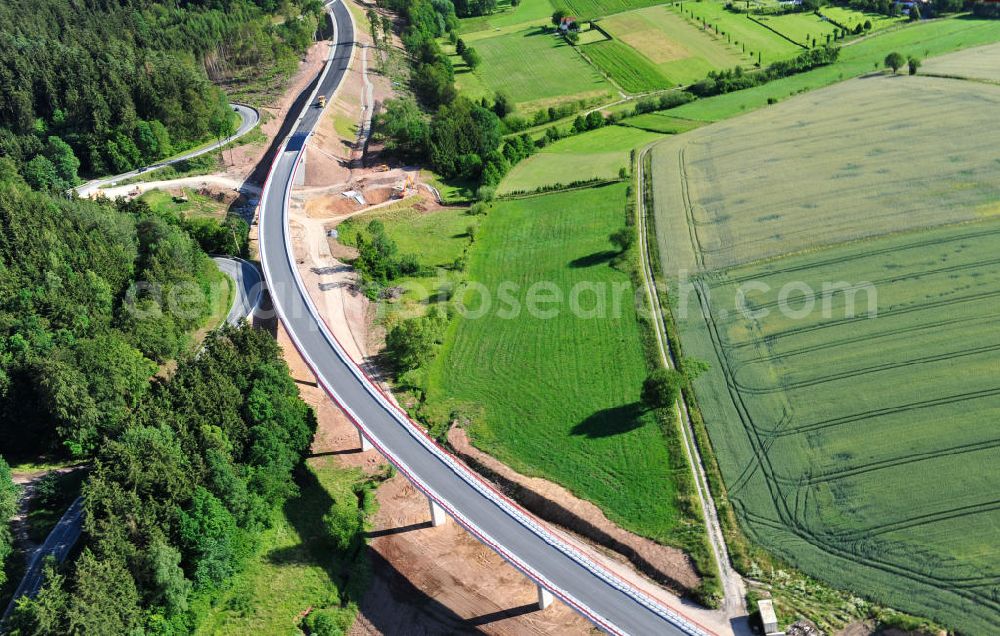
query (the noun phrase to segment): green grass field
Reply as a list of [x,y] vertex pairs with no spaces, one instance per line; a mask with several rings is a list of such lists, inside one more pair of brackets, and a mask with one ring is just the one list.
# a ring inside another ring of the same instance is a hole
[[654,112],[643,114],[625,119],[619,124],[662,134],[679,134],[703,126],[704,122],[673,117],[667,112]]
[[224,635],[263,634],[295,636],[302,634],[299,623],[307,611],[331,611],[344,634],[348,632],[357,613],[356,604],[364,590],[369,576],[367,558],[364,553],[343,553],[329,543],[322,517],[334,507],[357,511],[359,500],[354,488],[366,479],[358,470],[338,468],[332,458],[310,460],[295,479],[301,492],[286,503],[284,510],[276,516],[274,526],[263,534],[259,551],[251,560],[246,570],[237,576],[232,585],[212,607],[203,609],[205,613],[196,635]]
[[[475,444],[522,472],[550,478],[600,506],[613,520],[629,530],[666,541],[679,523],[673,472],[685,470],[685,466],[671,466],[664,435],[653,416],[637,405],[646,367],[630,278],[608,264],[613,254],[607,235],[625,224],[625,184],[604,187],[498,203],[486,218],[470,262],[469,277],[489,292],[492,301],[486,308],[475,291],[468,294],[466,307],[484,316],[460,318],[453,324],[426,388],[429,407],[478,414],[467,428]],[[550,298],[560,294],[562,302],[549,302],[529,310],[529,300],[536,296]],[[513,311],[500,285],[504,284],[520,311]],[[573,296],[573,288],[599,290]],[[582,313],[575,315],[570,306],[576,301]],[[598,298],[603,299],[604,309],[599,311]]]
[[1000,83],[1000,44],[993,44],[951,54],[928,60],[922,67],[920,72]]
[[345,245],[356,245],[356,235],[372,220],[380,220],[384,225],[386,233],[397,244],[400,255],[411,254],[416,255],[420,266],[436,275],[405,277],[392,283],[405,289],[395,309],[406,315],[423,313],[421,306],[444,285],[451,285],[465,276],[451,270],[456,260],[462,257],[471,242],[468,232],[470,226],[479,226],[480,219],[466,214],[463,208],[452,207],[430,212],[420,211],[405,203],[396,206],[380,209],[349,218],[338,226],[338,240]]
[[543,186],[558,184],[565,185],[575,181],[591,179],[612,179],[617,177],[621,168],[629,166],[631,150],[642,146],[656,139],[658,135],[642,130],[617,126],[610,126],[566,138],[547,146],[532,156],[516,165],[501,183],[498,192],[502,194],[513,191],[532,191]]
[[662,0],[551,0],[552,4],[557,8],[565,9],[572,15],[585,19],[591,19],[633,10],[639,8],[660,4]]
[[664,6],[655,6],[615,15],[600,21],[600,25],[616,39],[628,45],[652,63],[667,79],[667,85],[688,84],[704,78],[709,71],[746,65],[750,59],[719,36],[705,31]]
[[629,93],[642,93],[655,91],[659,89],[669,88],[671,84],[651,62],[627,45],[617,40],[605,40],[586,46],[582,50],[595,64],[624,90]]
[[[654,151],[655,191],[665,236],[686,235],[690,226],[694,240],[680,245],[660,244],[671,276],[684,269],[715,269],[825,245],[909,228],[972,220],[997,211],[1000,183],[996,179],[998,162],[988,158],[1000,140],[1000,129],[990,124],[1000,104],[1000,86],[925,77],[881,76],[844,82],[711,127],[705,127],[658,145]],[[949,120],[949,135],[941,135],[941,121]],[[872,198],[876,193],[881,205],[873,209]],[[962,118],[949,117],[962,111]]]
[[756,87],[693,102],[670,111],[674,116],[705,121],[717,121],[729,118],[744,112],[767,106],[768,98],[783,98],[868,73],[881,66],[888,52],[897,51],[906,56],[915,56],[925,59],[966,48],[1000,42],[1000,20],[981,20],[959,17],[917,23],[906,27],[880,33],[851,45],[842,47],[840,59],[836,63]]
[[827,33],[831,35],[837,30],[835,26],[812,13],[789,13],[780,15],[768,15],[754,16],[755,19],[794,41],[804,46],[825,45]]
[[726,35],[727,42],[756,60],[758,51],[763,59],[772,61],[793,57],[802,51],[801,47],[752,21],[744,14],[739,14],[727,11],[723,2],[707,1],[705,2],[688,2],[678,5],[668,5],[668,9],[683,14],[690,20],[700,23],[704,20],[709,26],[718,27],[719,31]]
[[[733,506],[747,535],[806,574],[966,633],[990,633],[1000,612],[994,586],[1000,575],[1000,546],[993,538],[1000,523],[999,433],[990,423],[1000,417],[1000,333],[995,324],[1000,277],[1000,162],[991,158],[1000,133],[986,118],[1000,106],[1000,86],[935,78],[878,76],[839,84],[728,122],[703,128],[656,146],[653,159],[657,238],[686,355],[710,362],[710,370],[695,382],[698,399]],[[678,273],[686,270],[694,286],[679,287]],[[962,20],[938,22],[977,27],[983,23]]]
[[175,214],[182,218],[215,218],[221,220],[226,216],[228,207],[225,203],[218,202],[210,197],[199,194],[194,190],[189,188],[182,188],[183,192],[189,201],[183,202],[176,201],[171,193],[161,190],[151,190],[138,197],[147,203],[156,212]]
[[821,12],[824,16],[829,18],[853,31],[856,26],[862,25],[867,21],[872,22],[872,31],[876,31],[906,22],[909,17],[903,16],[891,17],[876,13],[866,13],[847,8],[833,5],[822,7]]
[[536,27],[527,27],[518,30],[469,42],[481,56],[483,62],[474,72],[470,72],[457,56],[453,57],[456,69],[456,83],[460,91],[471,98],[492,97],[496,91],[505,91],[525,113],[558,103],[583,98],[592,98],[613,93],[611,85],[569,45],[560,37],[542,32]]
[[491,15],[459,19],[460,31],[464,37],[468,34],[523,24],[540,22],[548,23],[553,12],[552,4],[547,0],[524,0],[516,7],[511,6],[509,0],[501,0],[498,4],[498,11]]

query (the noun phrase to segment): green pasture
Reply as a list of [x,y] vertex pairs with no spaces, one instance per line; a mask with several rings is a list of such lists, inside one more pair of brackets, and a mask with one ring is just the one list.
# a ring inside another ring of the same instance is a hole
[[548,22],[553,12],[553,8],[549,0],[522,0],[518,6],[512,7],[509,0],[499,0],[497,12],[491,15],[459,19],[460,32],[464,39],[469,34],[482,31],[488,31],[527,23]]
[[395,308],[406,313],[423,313],[417,305],[423,305],[433,295],[441,291],[442,286],[450,286],[462,276],[454,270],[455,262],[464,255],[471,242],[469,228],[479,226],[479,219],[466,214],[466,208],[449,207],[429,212],[416,209],[405,202],[397,205],[379,209],[349,218],[338,226],[338,241],[345,245],[354,246],[358,235],[374,219],[382,222],[387,236],[397,244],[399,255],[414,254],[423,270],[421,275],[407,277],[394,281],[393,285],[402,287],[404,291],[399,301],[402,305]]
[[633,127],[652,132],[664,134],[679,134],[703,126],[704,122],[679,118],[670,115],[669,111],[661,112],[646,113],[628,118],[619,123],[622,125]]
[[150,190],[142,194],[139,198],[146,203],[155,211],[160,213],[175,214],[181,218],[215,218],[221,220],[227,215],[228,205],[212,198],[201,194],[190,188],[182,188],[182,192],[187,201],[178,200],[169,192],[162,190]]
[[804,46],[822,45],[826,44],[828,33],[832,38],[836,29],[834,25],[812,13],[788,13],[780,15],[758,15],[753,18],[797,43]]
[[873,32],[906,22],[909,18],[905,16],[890,17],[882,14],[862,12],[845,7],[831,6],[822,7],[821,14],[842,25],[852,31],[857,25],[862,25],[867,21],[871,22]]
[[649,92],[671,87],[670,83],[653,64],[627,45],[617,40],[606,40],[586,46],[583,51],[597,66],[628,93],[642,93]]
[[535,27],[527,27],[492,37],[486,37],[469,42],[483,59],[476,71],[470,71],[457,55],[452,58],[456,71],[456,83],[460,92],[472,98],[491,97],[498,91],[502,91],[527,112],[566,101],[612,94],[612,87],[573,47],[567,44],[563,38]]
[[673,472],[686,470],[686,466],[671,466],[664,434],[651,414],[638,405],[646,366],[630,277],[610,265],[614,254],[606,236],[625,225],[625,183],[495,204],[484,221],[469,262],[469,278],[482,286],[455,295],[469,313],[455,321],[428,380],[427,408],[471,417],[467,429],[475,444],[521,472],[550,479],[600,506],[612,520],[628,529],[656,539],[667,540],[678,525],[678,514]]
[[793,57],[804,50],[780,35],[765,28],[749,19],[746,14],[739,14],[728,11],[722,2],[707,1],[705,2],[688,2],[668,6],[672,11],[679,12],[687,19],[695,22],[700,26],[703,21],[712,29],[711,34],[717,28],[726,42],[756,60],[759,52],[765,62]]
[[667,85],[688,84],[704,78],[709,71],[745,65],[750,61],[737,48],[727,43],[723,37],[702,29],[675,12],[663,6],[655,6],[615,15],[600,21],[600,25],[616,39],[628,45],[652,63],[668,81]]
[[768,98],[781,99],[881,69],[884,58],[889,52],[896,51],[906,56],[914,56],[925,59],[962,49],[1000,42],[1000,21],[959,17],[923,22],[879,33],[851,45],[842,47],[840,59],[833,64],[753,88],[696,101],[672,110],[675,116],[706,121],[717,121],[768,105]]
[[[653,156],[654,186],[662,251],[670,276],[683,269],[716,269],[844,241],[908,229],[971,220],[996,212],[1000,198],[999,162],[989,159],[1000,141],[1000,127],[991,125],[1000,107],[1000,86],[918,76],[880,76],[841,83],[714,126],[701,128],[656,145]],[[691,241],[668,243],[668,236],[687,236],[689,226]],[[949,121],[946,132],[940,122]]]
[[608,126],[596,130],[576,135],[554,142],[515,166],[501,183],[499,190],[501,194],[513,191],[531,191],[541,187],[557,184],[567,185],[572,182],[590,179],[616,179],[621,168],[628,168],[630,161],[630,151],[656,139],[658,135],[644,130],[619,126]]
[[609,15],[633,10],[639,8],[661,4],[660,0],[550,0],[555,7],[567,10],[570,15],[585,19],[592,19]]

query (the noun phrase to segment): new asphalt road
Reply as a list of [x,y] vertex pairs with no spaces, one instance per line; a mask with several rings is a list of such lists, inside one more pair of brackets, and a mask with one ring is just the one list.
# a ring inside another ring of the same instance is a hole
[[274,162],[261,198],[260,225],[261,258],[272,300],[290,336],[324,388],[387,459],[462,526],[521,571],[608,632],[641,635],[703,634],[702,629],[632,588],[548,531],[542,524],[501,495],[427,437],[421,429],[407,418],[352,362],[320,319],[296,270],[287,229],[288,197],[303,147],[323,111],[316,107],[316,95],[332,96],[344,76],[354,48],[354,29],[348,10],[341,1],[330,4],[335,22],[334,46],[326,70]]
[[235,293],[234,300],[226,320],[230,324],[235,326],[244,318],[248,317],[260,303],[263,289],[261,274],[257,267],[251,263],[242,259],[218,256],[212,258],[220,270],[231,278],[235,284]]
[[87,197],[99,189],[118,182],[127,179],[193,158],[217,149],[244,135],[257,126],[259,122],[259,115],[258,111],[248,106],[237,104],[229,104],[240,115],[241,123],[237,131],[225,139],[215,142],[210,145],[193,150],[165,161],[122,174],[90,181],[76,188],[77,193],[82,197]]

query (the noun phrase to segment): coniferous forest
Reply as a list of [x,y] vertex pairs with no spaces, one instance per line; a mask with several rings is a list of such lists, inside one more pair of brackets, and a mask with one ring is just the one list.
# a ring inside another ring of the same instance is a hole
[[8,0],[0,4],[0,592],[0,599],[8,599],[22,566],[12,568],[12,536],[7,521],[13,516],[18,495],[8,464],[83,465],[84,536],[65,565],[47,565],[44,585],[34,600],[23,599],[5,628],[15,634],[186,634],[195,630],[216,596],[254,555],[261,535],[296,488],[293,475],[311,441],[316,419],[299,396],[273,336],[247,327],[223,327],[198,340],[208,327],[223,277],[205,251],[217,251],[203,218],[197,223],[135,201],[82,200],[67,193],[85,177],[111,174],[147,165],[230,132],[236,123],[223,89],[293,71],[313,39],[323,10],[319,0]]

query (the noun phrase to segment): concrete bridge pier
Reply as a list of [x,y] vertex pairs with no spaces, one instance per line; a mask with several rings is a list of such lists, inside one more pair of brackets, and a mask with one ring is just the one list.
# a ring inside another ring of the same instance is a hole
[[551,592],[540,585],[537,586],[538,594],[538,606],[540,610],[543,610],[552,604],[554,598]]
[[432,527],[438,527],[446,523],[447,519],[444,509],[439,506],[433,499],[428,498],[431,518]]
[[361,452],[366,452],[374,447],[369,440],[365,436],[362,432],[360,428],[357,428],[358,435],[359,439],[359,444]]

